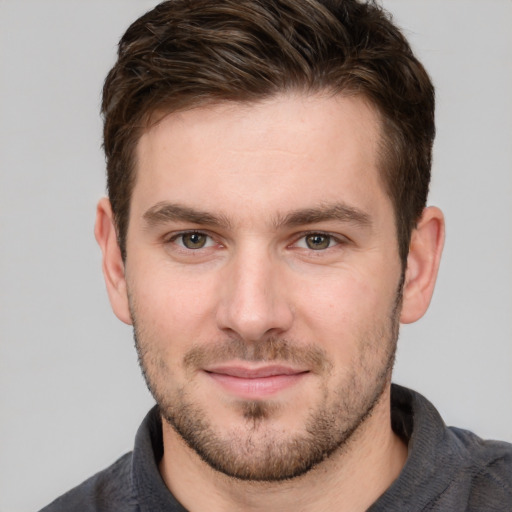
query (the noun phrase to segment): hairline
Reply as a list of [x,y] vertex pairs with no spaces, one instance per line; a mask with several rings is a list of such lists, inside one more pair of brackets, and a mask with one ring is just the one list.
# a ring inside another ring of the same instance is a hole
[[256,105],[286,95],[295,95],[305,97],[321,96],[330,97],[356,97],[364,101],[375,115],[378,137],[376,144],[377,157],[376,164],[379,182],[391,203],[394,217],[396,241],[401,255],[402,264],[405,268],[405,262],[400,248],[402,227],[400,225],[401,218],[397,209],[398,203],[393,196],[386,178],[390,166],[397,166],[398,162],[393,162],[392,151],[392,135],[386,135],[385,125],[393,122],[384,113],[378,104],[366,91],[348,86],[337,88],[331,86],[307,88],[298,86],[280,89],[253,97],[241,98],[218,98],[214,96],[204,96],[200,98],[186,97],[179,102],[174,102],[171,96],[162,99],[153,106],[140,113],[139,123],[135,124],[130,137],[131,147],[127,169],[130,179],[129,192],[125,213],[124,232],[120,234],[117,213],[115,212],[115,227],[119,246],[124,260],[127,256],[126,245],[130,221],[131,202],[139,171],[139,154],[138,150],[142,136],[147,133],[161,122],[168,116],[198,109],[213,107],[221,105],[243,105],[247,106]]

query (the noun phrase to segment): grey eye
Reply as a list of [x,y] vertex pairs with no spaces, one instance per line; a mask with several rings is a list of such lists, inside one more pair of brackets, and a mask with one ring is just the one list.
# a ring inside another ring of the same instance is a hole
[[320,234],[310,234],[305,237],[305,241],[308,248],[314,250],[319,250],[326,249],[330,246],[331,242],[331,237],[328,235]]

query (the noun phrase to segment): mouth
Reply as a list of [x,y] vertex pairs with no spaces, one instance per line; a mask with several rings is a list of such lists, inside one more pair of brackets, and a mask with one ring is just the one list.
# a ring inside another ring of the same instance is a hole
[[239,398],[254,400],[266,398],[283,391],[296,385],[310,373],[309,370],[299,369],[284,365],[270,365],[255,367],[234,364],[232,365],[226,365],[210,367],[203,370],[208,377],[225,391]]

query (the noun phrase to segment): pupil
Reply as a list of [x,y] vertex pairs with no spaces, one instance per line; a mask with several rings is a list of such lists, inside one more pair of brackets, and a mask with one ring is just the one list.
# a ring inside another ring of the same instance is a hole
[[310,248],[315,250],[324,249],[328,247],[329,245],[330,239],[328,236],[316,234],[317,235],[310,235],[307,239],[307,243]]
[[191,233],[184,236],[184,243],[186,247],[191,248],[200,248],[204,246],[206,240],[204,235],[197,233]]

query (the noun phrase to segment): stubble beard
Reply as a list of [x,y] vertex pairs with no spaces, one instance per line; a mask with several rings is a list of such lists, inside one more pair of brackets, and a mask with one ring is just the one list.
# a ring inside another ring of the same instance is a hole
[[[402,286],[401,281],[391,315],[381,325],[376,326],[359,341],[360,350],[358,362],[343,376],[336,390],[329,390],[326,383],[322,389],[322,395],[315,408],[309,411],[301,433],[290,434],[275,428],[272,423],[273,417],[278,414],[281,406],[269,400],[243,401],[236,402],[235,407],[243,421],[227,431],[215,427],[207,412],[189,394],[185,385],[168,389],[172,378],[164,360],[153,351],[151,337],[137,321],[136,309],[131,301],[135,343],[141,368],[148,387],[156,401],[163,418],[193,451],[212,468],[230,477],[245,481],[275,482],[295,478],[306,473],[333,454],[348,448],[350,441],[371,415],[390,383],[398,336]],[[245,361],[290,362],[308,365],[325,378],[334,368],[323,350],[314,345],[301,346],[285,339],[274,338],[255,344],[248,344],[237,338],[226,340],[214,346],[194,346],[184,358],[184,366],[200,368],[203,363],[227,360],[232,356]]]

